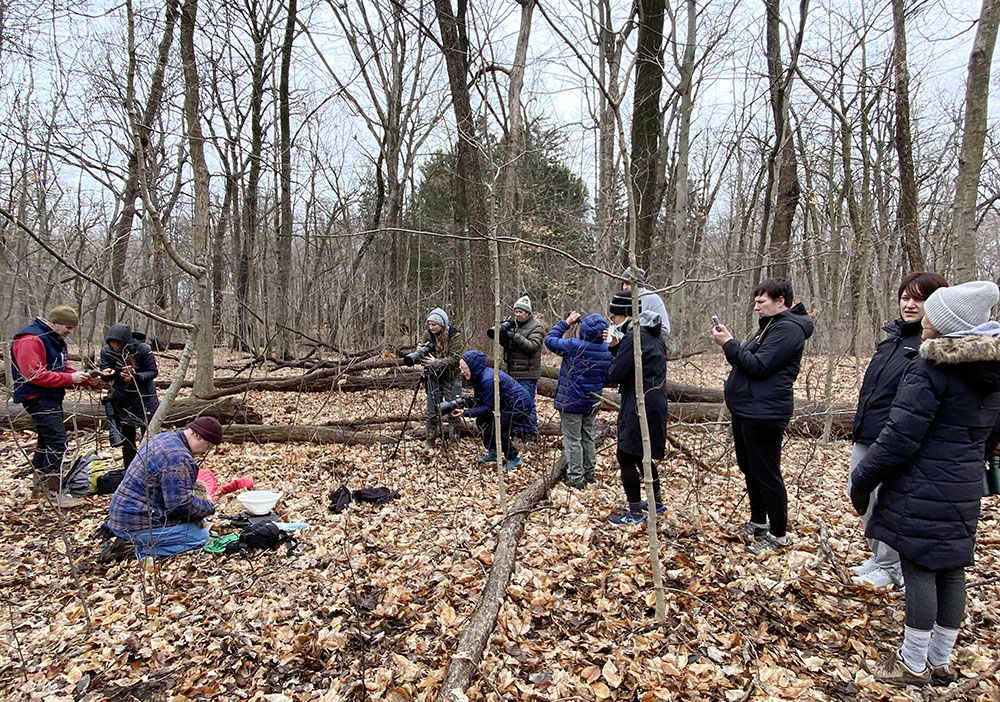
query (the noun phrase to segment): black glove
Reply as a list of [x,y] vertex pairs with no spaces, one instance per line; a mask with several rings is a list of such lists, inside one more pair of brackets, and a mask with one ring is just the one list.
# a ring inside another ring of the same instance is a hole
[[867,511],[869,506],[871,494],[860,490],[852,486],[850,493],[850,498],[853,506],[858,515],[864,515]]

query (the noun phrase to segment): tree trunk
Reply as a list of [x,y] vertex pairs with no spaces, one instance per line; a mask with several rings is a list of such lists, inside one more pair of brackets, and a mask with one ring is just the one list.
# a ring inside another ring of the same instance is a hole
[[295,32],[295,22],[298,0],[288,0],[288,11],[284,39],[281,49],[281,62],[278,99],[280,132],[280,183],[281,193],[280,222],[277,243],[277,261],[278,271],[276,295],[277,303],[275,321],[279,326],[275,337],[277,344],[277,357],[284,358],[291,357],[291,340],[287,329],[282,326],[288,324],[291,289],[292,227],[291,140],[289,93],[290,89],[289,78]]
[[955,187],[953,230],[954,254],[956,279],[952,283],[964,282],[978,278],[976,229],[977,225],[976,211],[978,191],[987,126],[989,91],[992,59],[1000,20],[1000,0],[983,0],[978,28],[969,61],[965,106],[965,120]]
[[926,269],[919,241],[917,189],[915,179],[910,122],[909,78],[905,24],[905,0],[892,0],[894,32],[893,63],[895,78],[895,146],[898,158],[900,186],[896,225],[911,271],[922,271]]
[[665,0],[639,0],[639,24],[636,55],[636,73],[633,100],[633,114],[631,130],[631,166],[630,173],[635,200],[636,236],[636,258],[640,266],[647,267],[652,253],[653,239],[661,202],[662,165],[660,161],[659,139],[661,128],[660,98],[664,76],[663,65],[663,29],[665,10]]
[[195,296],[195,326],[197,367],[194,382],[194,394],[211,393],[212,387],[214,334],[211,325],[212,310],[209,268],[211,243],[209,237],[210,220],[209,211],[211,197],[208,168],[204,152],[204,139],[200,122],[199,80],[194,42],[198,5],[198,0],[184,0],[180,24],[180,48],[184,77],[184,113],[187,124],[188,142],[193,178],[193,214],[191,226],[192,250],[193,260],[200,272],[194,276]]
[[[453,12],[450,0],[434,0],[448,76],[458,135],[458,178],[462,186],[465,221],[471,240],[468,245],[469,277],[476,283],[470,286],[470,309],[465,311],[464,319],[484,320],[492,317],[491,289],[481,282],[488,280],[490,268],[487,246],[488,233],[485,198],[485,187],[480,166],[475,117],[472,111],[468,83],[469,79],[468,48],[465,21],[466,0],[459,0],[457,13]],[[474,336],[467,327],[467,348],[485,347],[485,333]]]

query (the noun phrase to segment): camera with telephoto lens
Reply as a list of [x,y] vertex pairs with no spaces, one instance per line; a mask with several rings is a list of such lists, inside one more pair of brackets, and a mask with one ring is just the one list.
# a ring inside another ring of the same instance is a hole
[[463,395],[453,400],[441,402],[439,405],[439,411],[442,416],[449,415],[456,409],[465,409],[474,406],[475,402],[474,396],[468,395]]
[[406,366],[413,366],[431,354],[435,348],[435,344],[431,341],[427,341],[412,352],[404,356],[403,361]]
[[[515,328],[516,322],[513,317],[508,317],[499,324],[499,332],[502,337]],[[497,327],[490,327],[487,331],[487,336],[491,339],[495,338]]]

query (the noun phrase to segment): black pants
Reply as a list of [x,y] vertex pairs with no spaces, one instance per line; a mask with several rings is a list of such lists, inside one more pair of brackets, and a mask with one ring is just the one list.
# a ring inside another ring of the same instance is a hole
[[[512,459],[518,455],[518,450],[513,446],[510,436],[514,417],[510,414],[501,412],[501,445],[505,461]],[[490,413],[476,418],[476,422],[482,437],[483,446],[489,451],[495,451],[494,415]]]
[[[620,468],[621,481],[630,507],[642,501],[642,456],[624,452],[619,449],[617,453],[617,458]],[[660,489],[657,467],[654,460],[651,465],[653,480],[654,494],[659,501]]]
[[67,437],[63,420],[63,408],[61,400],[47,397],[37,397],[23,402],[35,426],[37,439],[32,459],[32,465],[41,474],[59,473],[66,449]]
[[965,572],[963,567],[941,570],[929,570],[901,556],[900,562],[905,584],[905,622],[907,626],[924,631],[930,631],[936,623],[945,628],[959,629],[964,618],[965,608]]
[[757,524],[769,524],[770,532],[777,537],[785,536],[787,527],[787,492],[780,470],[781,445],[787,421],[754,419],[732,415],[732,428],[738,465],[745,478],[751,511],[751,521]]
[[138,429],[136,426],[122,425],[118,428],[124,439],[124,441],[121,447],[123,460],[123,466],[127,469],[136,456],[137,448],[137,435]]

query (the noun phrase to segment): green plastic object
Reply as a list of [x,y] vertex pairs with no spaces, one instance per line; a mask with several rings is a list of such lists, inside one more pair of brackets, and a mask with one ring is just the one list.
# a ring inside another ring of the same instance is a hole
[[239,537],[239,533],[236,532],[215,538],[209,541],[203,546],[203,550],[210,553],[225,553],[225,549],[227,544],[238,539]]

